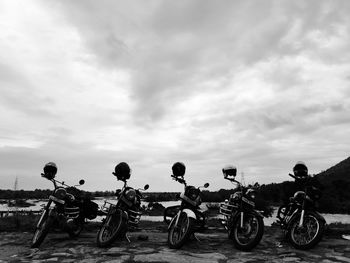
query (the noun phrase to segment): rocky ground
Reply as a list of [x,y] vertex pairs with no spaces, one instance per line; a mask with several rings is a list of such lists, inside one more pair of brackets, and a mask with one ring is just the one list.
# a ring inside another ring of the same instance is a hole
[[32,233],[26,232],[0,232],[0,262],[84,262],[88,263],[93,262],[122,262],[126,263],[133,262],[180,262],[197,263],[216,262],[221,263],[238,262],[317,262],[321,263],[336,262],[350,262],[350,240],[341,239],[341,235],[331,233],[326,235],[319,245],[308,251],[301,251],[292,248],[290,244],[284,242],[280,229],[276,227],[266,227],[264,236],[260,244],[252,252],[243,252],[235,249],[224,231],[216,229],[209,230],[205,233],[197,234],[199,241],[193,240],[187,244],[180,250],[172,250],[167,247],[167,234],[163,228],[147,228],[142,231],[129,233],[131,242],[125,241],[115,242],[112,247],[103,249],[95,247],[96,229],[84,231],[78,239],[69,239],[67,234],[50,232],[40,249],[29,249]]

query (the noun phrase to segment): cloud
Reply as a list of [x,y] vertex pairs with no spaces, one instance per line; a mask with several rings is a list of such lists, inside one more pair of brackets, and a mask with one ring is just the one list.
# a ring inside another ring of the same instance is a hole
[[[5,1],[0,8],[3,29],[0,35],[0,81],[1,121],[4,127],[0,135],[0,152],[4,161],[1,173],[11,186],[11,174],[20,174],[29,179],[38,172],[46,161],[57,161],[62,178],[78,180],[81,175],[87,178],[87,187],[104,189],[114,182],[109,175],[118,161],[128,161],[133,168],[136,184],[155,182],[154,190],[160,190],[166,184],[172,163],[183,160],[188,166],[189,177],[196,185],[210,180],[214,189],[226,186],[224,180],[216,180],[223,165],[233,163],[251,180],[266,182],[280,181],[296,161],[303,160],[310,164],[310,171],[322,171],[348,155],[349,109],[349,13],[350,5],[347,1],[263,1],[225,1],[215,2],[202,0],[186,2],[164,1],[133,2],[119,1],[83,1],[61,2],[35,1],[25,6]],[[35,177],[35,185],[42,185],[41,178]]]
[[[344,9],[340,10],[325,1],[320,3],[314,1],[304,2],[272,1],[262,3],[255,1],[225,1],[218,3],[207,1],[194,1],[183,3],[177,3],[170,1],[131,4],[122,1],[112,2],[75,1],[69,4],[59,4],[67,18],[77,29],[89,48],[105,66],[112,68],[127,67],[131,74],[131,98],[137,103],[134,112],[136,119],[140,121],[141,126],[165,117],[169,107],[203,90],[203,84],[209,79],[228,77],[242,66],[250,66],[274,58],[278,59],[286,55],[296,56],[304,53],[329,61],[330,57],[339,58],[336,51],[345,51],[347,41],[340,42],[346,33],[343,24],[347,16],[344,11],[349,5],[345,2],[340,2]],[[287,68],[279,67],[280,86],[293,85],[293,74]],[[296,74],[299,69],[290,67]]]

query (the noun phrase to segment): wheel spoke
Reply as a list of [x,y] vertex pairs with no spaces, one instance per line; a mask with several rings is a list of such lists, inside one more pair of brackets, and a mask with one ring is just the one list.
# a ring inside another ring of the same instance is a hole
[[317,220],[314,216],[310,215],[306,215],[304,219],[304,223],[302,227],[299,227],[299,220],[295,221],[292,227],[292,231],[291,236],[295,243],[299,245],[307,245],[311,243],[315,238],[316,237],[319,230],[319,224]]
[[256,220],[255,216],[251,215],[245,215],[245,219],[244,224],[242,229],[240,225],[240,220],[237,221],[235,228],[235,233],[237,241],[242,245],[244,245],[248,244],[253,241],[256,237],[258,232],[259,225],[258,220]]

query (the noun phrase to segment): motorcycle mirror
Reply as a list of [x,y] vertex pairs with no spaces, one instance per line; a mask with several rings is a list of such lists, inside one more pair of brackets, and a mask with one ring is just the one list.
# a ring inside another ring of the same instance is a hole
[[205,183],[204,186],[204,188],[208,188],[209,187],[209,183]]
[[82,179],[79,181],[79,185],[83,185],[85,182],[86,181]]
[[149,185],[147,183],[144,187],[144,191],[145,190],[149,189]]

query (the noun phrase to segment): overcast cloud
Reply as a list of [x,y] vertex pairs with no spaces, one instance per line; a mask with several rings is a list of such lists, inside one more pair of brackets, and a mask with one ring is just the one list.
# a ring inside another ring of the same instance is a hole
[[287,175],[296,161],[302,160],[306,162],[311,173],[319,173],[349,156],[350,112],[350,1],[246,1],[169,1],[91,1],[26,1],[0,0],[0,164],[1,189],[12,188],[17,175],[20,189],[51,188],[49,182],[40,177],[43,165],[52,160],[59,166],[58,178],[73,184],[83,177],[86,181],[85,190],[112,190],[120,186],[111,173],[118,162],[126,160],[134,170],[129,184],[137,187],[149,182],[151,191],[179,191],[182,187],[170,179],[171,165],[176,161],[183,161],[187,166],[188,182],[198,185],[209,181],[211,190],[230,187],[222,177],[221,168],[227,164],[236,164],[239,174],[243,171],[246,182],[272,183],[288,180]]

